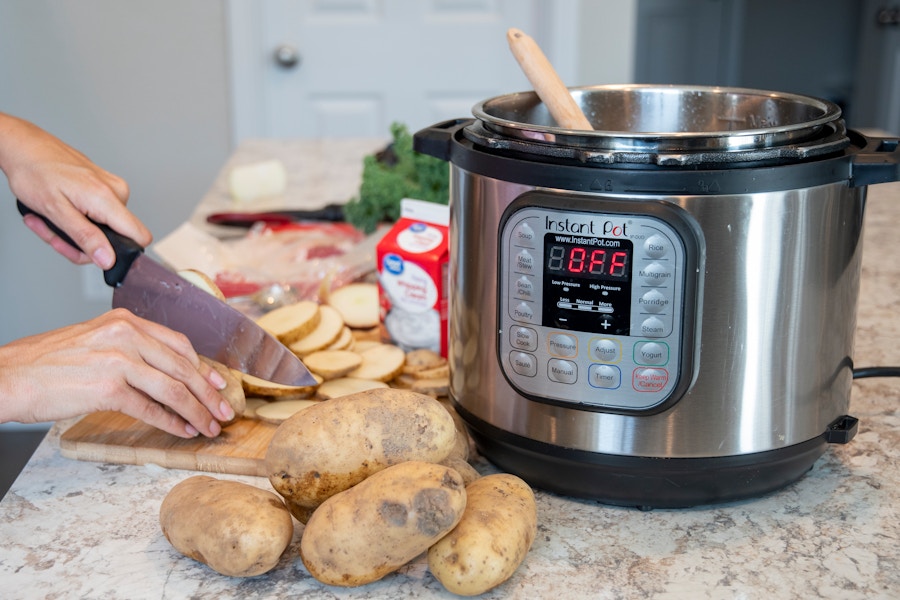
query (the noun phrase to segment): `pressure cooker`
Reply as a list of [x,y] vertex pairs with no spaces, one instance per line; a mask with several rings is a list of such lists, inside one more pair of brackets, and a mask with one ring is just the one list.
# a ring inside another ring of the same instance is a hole
[[640,508],[686,507],[758,496],[802,478],[830,444],[850,442],[859,424],[849,413],[866,186],[900,179],[900,155],[897,138],[869,137],[846,127],[839,106],[811,96],[742,88],[654,85],[571,87],[570,92],[592,124],[593,131],[559,129],[535,92],[512,93],[479,102],[469,117],[438,123],[414,134],[415,149],[450,162],[450,396],[482,454],[497,466],[549,491]]

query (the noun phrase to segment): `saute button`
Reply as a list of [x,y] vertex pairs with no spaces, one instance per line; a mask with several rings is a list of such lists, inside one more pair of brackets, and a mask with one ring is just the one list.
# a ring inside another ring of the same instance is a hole
[[666,255],[670,248],[669,241],[664,236],[657,234],[653,234],[645,240],[643,247],[646,255],[651,258],[660,258]]
[[572,335],[561,333],[554,333],[548,337],[548,351],[553,355],[563,357],[573,357],[577,355],[578,349],[577,339]]
[[510,344],[519,350],[534,351],[537,347],[538,335],[536,331],[530,328],[519,326],[515,326],[510,329]]
[[515,255],[514,259],[513,270],[518,273],[527,274],[534,274],[536,270],[536,263],[533,255],[527,250],[523,249]]
[[645,312],[657,314],[665,311],[668,309],[671,302],[668,297],[657,289],[652,289],[639,298],[638,303],[639,307]]
[[536,247],[536,235],[534,230],[528,223],[523,221],[514,228],[511,238],[513,245],[534,248]]
[[669,349],[667,344],[659,342],[640,342],[635,345],[635,362],[639,364],[652,365],[662,365],[667,363],[669,358]]
[[667,286],[673,279],[673,274],[670,268],[662,263],[654,261],[644,266],[639,269],[639,275],[646,284],[657,287]]
[[608,363],[617,362],[620,356],[620,343],[614,339],[604,338],[592,340],[590,348],[590,353],[591,357],[597,360]]
[[571,361],[560,359],[551,359],[548,363],[548,377],[552,380],[560,383],[571,384],[577,382],[577,365]]
[[615,389],[620,387],[621,383],[621,372],[618,367],[607,365],[602,365],[594,364],[589,367],[589,383],[594,387],[608,389]]
[[513,370],[520,375],[530,377],[534,377],[537,372],[537,361],[535,356],[524,352],[514,351],[510,353],[510,362]]

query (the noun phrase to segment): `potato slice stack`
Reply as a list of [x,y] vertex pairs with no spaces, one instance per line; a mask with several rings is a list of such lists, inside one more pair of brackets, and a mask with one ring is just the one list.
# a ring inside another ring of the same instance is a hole
[[414,350],[407,353],[396,345],[381,342],[377,284],[372,283],[353,283],[333,291],[324,303],[304,301],[278,308],[257,319],[258,324],[276,337],[301,359],[318,380],[318,385],[306,387],[283,386],[244,375],[243,382],[247,398],[245,417],[279,423],[313,403],[370,389],[394,387],[413,390],[440,399],[448,396],[449,370],[446,359],[432,350]]

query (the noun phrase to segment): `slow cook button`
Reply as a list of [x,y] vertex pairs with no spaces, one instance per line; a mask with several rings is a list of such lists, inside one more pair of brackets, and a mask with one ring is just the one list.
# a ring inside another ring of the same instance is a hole
[[589,383],[594,387],[608,389],[616,389],[620,387],[621,383],[621,372],[618,367],[610,365],[593,364],[589,368]]
[[633,371],[633,389],[639,392],[657,392],[663,389],[668,382],[668,373],[665,369],[653,368],[638,368]]
[[510,363],[514,372],[520,375],[528,377],[534,377],[537,372],[537,361],[535,356],[524,352],[514,351],[510,353]]
[[560,359],[552,359],[548,361],[548,377],[553,381],[566,384],[574,384],[577,380],[577,365],[571,361]]
[[570,358],[576,356],[578,352],[578,346],[577,339],[572,335],[561,333],[555,333],[550,335],[548,339],[549,353],[555,356]]
[[510,330],[510,342],[511,346],[519,350],[526,351],[534,351],[537,347],[538,335],[535,330],[527,327],[519,326],[513,326]]

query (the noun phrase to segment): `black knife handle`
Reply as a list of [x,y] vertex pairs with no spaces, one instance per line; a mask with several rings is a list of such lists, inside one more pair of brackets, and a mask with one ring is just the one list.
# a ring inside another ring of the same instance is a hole
[[[103,232],[112,246],[116,257],[114,267],[104,271],[104,280],[110,287],[117,287],[124,279],[133,261],[145,250],[138,243],[126,236],[119,234],[106,225],[87,218]],[[75,249],[82,250],[69,236],[45,216],[31,209],[17,199],[17,209],[22,216],[32,214],[40,218],[57,236]]]

